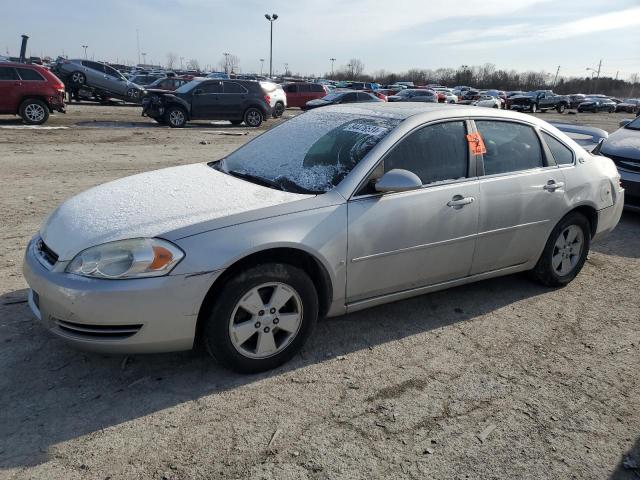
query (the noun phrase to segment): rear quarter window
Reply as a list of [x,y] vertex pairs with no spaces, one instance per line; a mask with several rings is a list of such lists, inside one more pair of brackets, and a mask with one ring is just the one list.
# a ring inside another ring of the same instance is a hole
[[25,68],[17,68],[18,73],[21,79],[25,81],[43,81],[45,80],[40,73],[33,69]]
[[549,148],[557,165],[562,165],[573,164],[574,158],[573,151],[561,142],[555,138],[545,132],[542,132],[543,139]]

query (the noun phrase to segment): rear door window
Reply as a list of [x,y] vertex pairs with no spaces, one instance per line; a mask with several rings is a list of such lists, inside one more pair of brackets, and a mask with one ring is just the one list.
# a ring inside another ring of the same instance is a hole
[[214,81],[212,82],[208,82],[200,86],[200,88],[204,94],[211,94],[222,93],[223,91],[222,82],[218,81]]
[[555,138],[545,132],[542,132],[543,139],[549,148],[557,165],[562,165],[573,164],[574,158],[573,151],[561,142]]
[[468,176],[468,143],[466,139],[466,127],[464,121],[455,121],[436,124],[424,127],[410,134],[402,140],[384,159],[384,168],[385,172],[395,169],[402,169],[410,171],[417,175],[424,185],[440,182],[457,180]]
[[486,152],[483,156],[485,175],[508,173],[543,167],[543,159],[541,146],[537,135],[532,127],[514,122],[498,121],[476,120],[476,125],[486,147]]
[[246,89],[242,86],[239,84],[235,82],[224,82],[224,93],[229,94],[241,94],[246,93]]
[[302,93],[307,93],[311,91],[311,86],[308,84],[299,84],[298,87],[298,91]]
[[16,71],[13,67],[0,67],[0,81],[7,81],[18,80],[20,79]]
[[371,95],[367,94],[369,93],[359,92],[361,93],[357,93],[357,97],[358,101],[364,101],[364,102],[372,100]]

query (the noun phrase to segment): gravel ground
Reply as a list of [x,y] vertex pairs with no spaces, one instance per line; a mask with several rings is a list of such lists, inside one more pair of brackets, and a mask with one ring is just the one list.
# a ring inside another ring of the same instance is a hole
[[[640,453],[640,294],[640,216],[626,213],[616,231],[594,246],[582,273],[566,289],[552,290],[538,286],[522,275],[495,279],[320,322],[313,338],[290,364],[264,375],[240,376],[221,369],[202,352],[125,357],[90,354],[71,349],[35,324],[25,302],[26,284],[20,272],[22,251],[46,214],[66,198],[93,185],[142,171],[217,158],[256,135],[256,131],[221,123],[203,124],[179,131],[157,126],[131,107],[72,105],[67,115],[55,115],[47,125],[70,128],[53,130],[15,129],[21,124],[7,117],[0,119],[0,346],[0,478],[143,479],[228,478],[301,479],[419,478],[442,479],[634,479],[637,475],[621,466],[626,455]],[[546,115],[542,118],[595,125],[613,132],[624,115]]]

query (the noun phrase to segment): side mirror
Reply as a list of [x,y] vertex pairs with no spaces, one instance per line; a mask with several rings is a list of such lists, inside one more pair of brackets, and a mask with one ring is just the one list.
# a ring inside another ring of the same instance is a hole
[[625,119],[619,122],[619,124],[620,127],[625,127],[630,123],[633,121],[629,119]]
[[422,187],[422,182],[417,175],[407,170],[401,169],[393,169],[383,175],[375,184],[375,190],[382,193],[391,192],[400,192],[414,190],[418,189]]

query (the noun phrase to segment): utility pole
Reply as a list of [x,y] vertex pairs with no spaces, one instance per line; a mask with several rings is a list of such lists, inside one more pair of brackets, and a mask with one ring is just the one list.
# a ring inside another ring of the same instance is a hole
[[602,63],[602,59],[600,59],[598,66],[596,79],[594,89],[596,92],[597,94],[597,87],[599,80],[599,79],[601,72]]
[[148,55],[144,52],[141,53],[141,54],[143,58],[143,64],[146,65],[146,55]]
[[561,67],[562,66],[558,65],[553,85],[554,89],[556,87],[559,73]]
[[288,75],[289,73],[288,63],[284,63],[285,71],[285,75]]
[[140,50],[139,31],[140,30],[136,29],[137,48],[138,62],[139,65],[140,63],[140,57],[141,53]]
[[331,62],[331,75],[333,79],[334,73],[334,62],[337,60],[333,57],[329,59]]
[[224,66],[224,70],[226,74],[230,73],[229,70],[229,59],[230,53],[226,52],[223,53],[223,54],[225,58]]
[[183,70],[183,61],[184,57],[181,56],[180,59],[180,69]]
[[259,59],[261,63],[260,72],[261,77],[263,73],[264,60],[262,57],[261,59]]

